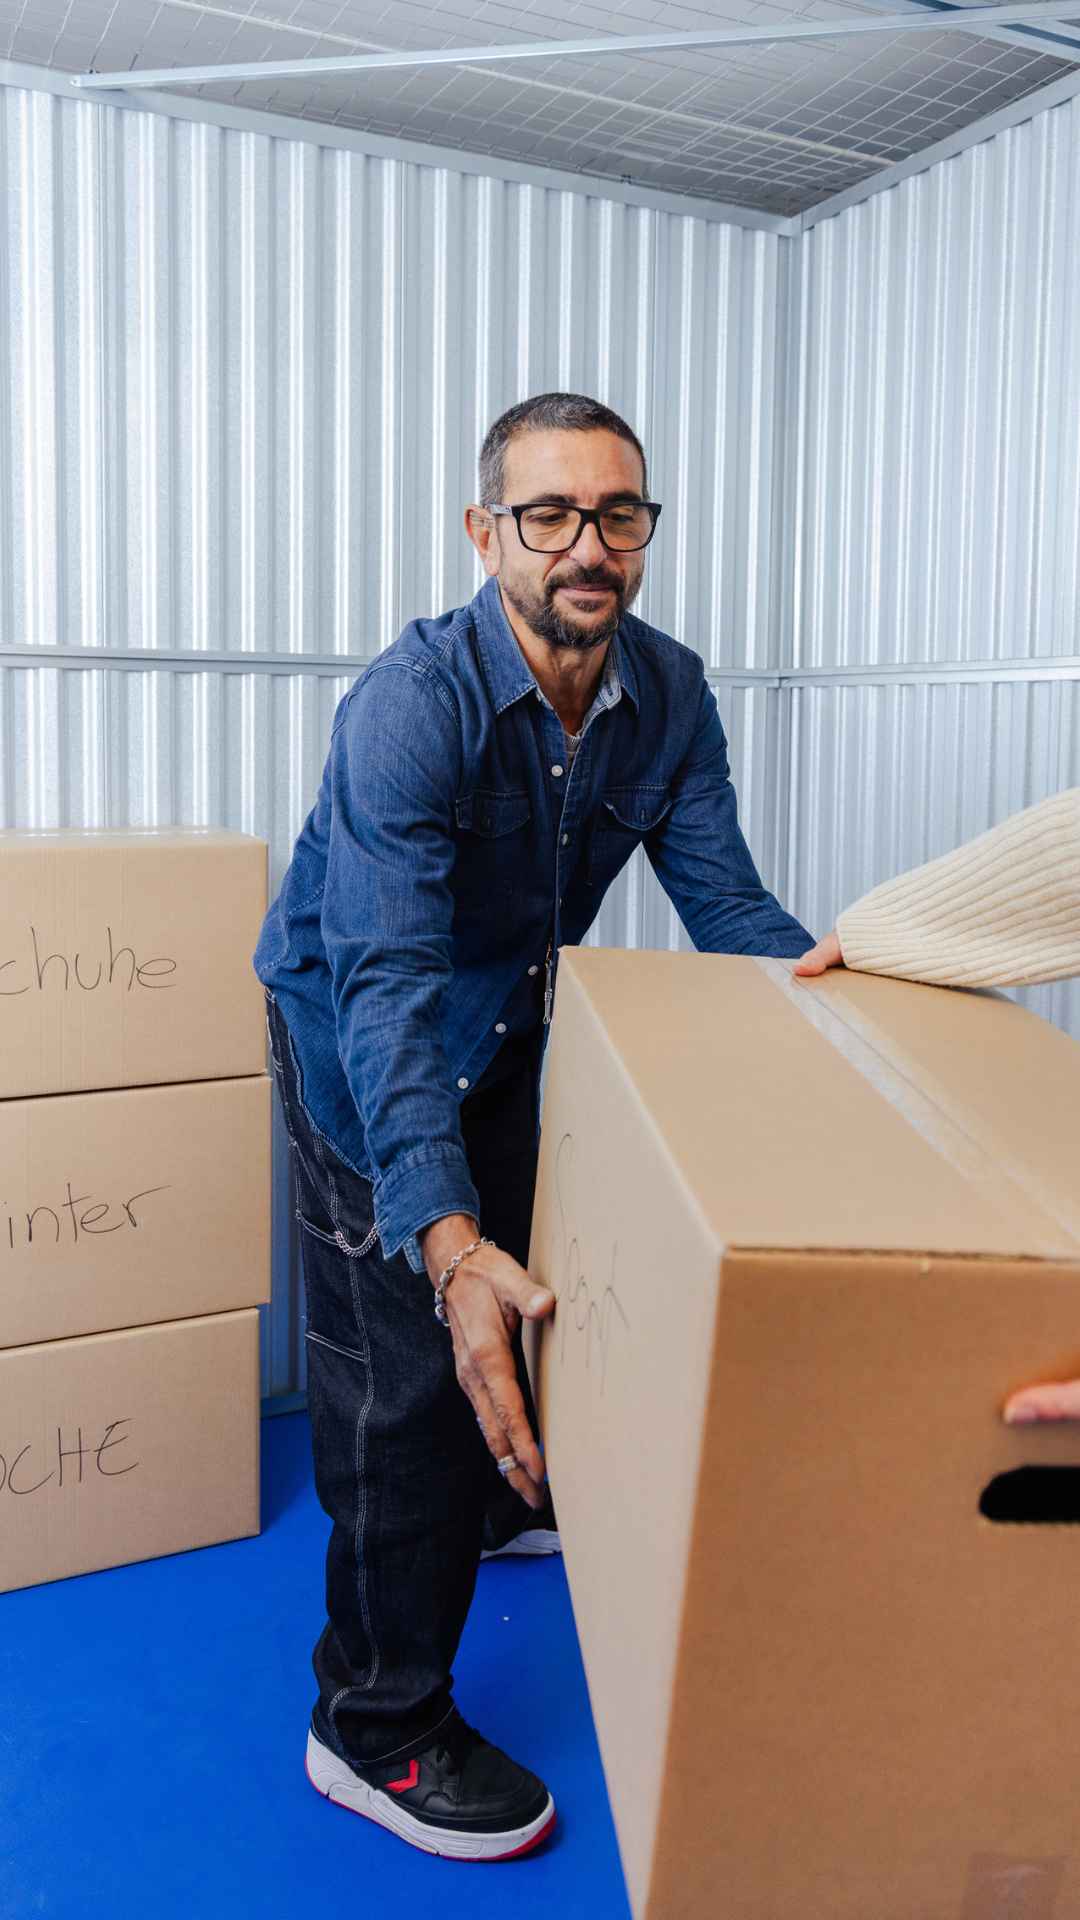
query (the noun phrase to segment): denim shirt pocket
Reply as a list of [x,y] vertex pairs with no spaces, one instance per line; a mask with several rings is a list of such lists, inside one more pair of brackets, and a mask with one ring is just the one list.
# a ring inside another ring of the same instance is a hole
[[523,791],[502,791],[478,788],[467,794],[458,797],[455,803],[456,822],[459,828],[487,839],[499,838],[527,824],[532,815],[529,795]]
[[673,804],[669,788],[659,785],[640,784],[607,787],[602,790],[591,837],[589,864],[589,883],[606,887],[630,857],[636,845],[661,822]]
[[519,892],[527,865],[528,831],[533,814],[528,792],[477,788],[456,798],[457,854],[454,885],[467,904],[486,906],[495,898],[505,900]]

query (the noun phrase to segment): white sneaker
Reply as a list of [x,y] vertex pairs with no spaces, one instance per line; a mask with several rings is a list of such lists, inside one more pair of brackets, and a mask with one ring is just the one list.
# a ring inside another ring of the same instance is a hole
[[482,1550],[481,1559],[516,1556],[529,1557],[561,1553],[561,1543],[558,1531],[549,1529],[536,1528],[523,1530],[499,1548]]

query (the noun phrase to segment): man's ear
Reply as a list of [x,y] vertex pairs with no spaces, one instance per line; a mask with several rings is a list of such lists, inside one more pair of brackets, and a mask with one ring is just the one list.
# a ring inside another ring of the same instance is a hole
[[464,522],[467,535],[481,556],[487,575],[493,576],[498,574],[500,557],[498,535],[494,518],[480,506],[472,504],[465,511]]

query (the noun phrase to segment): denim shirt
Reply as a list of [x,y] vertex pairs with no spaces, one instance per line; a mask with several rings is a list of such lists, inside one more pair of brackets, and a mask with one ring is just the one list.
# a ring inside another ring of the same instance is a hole
[[290,1035],[301,1099],[313,1126],[357,1173],[372,1182],[375,1221],[386,1259],[403,1249],[413,1270],[424,1271],[417,1234],[430,1222],[452,1211],[479,1216],[479,1204],[461,1140],[459,1104],[492,1065],[505,1036],[526,1032],[541,1020],[547,954],[554,986],[559,946],[582,942],[610,885],[640,842],[697,950],[799,957],[814,939],[764,888],[739,827],[724,732],[699,654],[627,612],[612,639],[606,675],[569,768],[562,724],[542,695],[503,610],[498,581],[490,577],[470,604],[438,617],[417,619],[359,677],[337,706],[321,786],[258,940],[254,970],[278,1002]]

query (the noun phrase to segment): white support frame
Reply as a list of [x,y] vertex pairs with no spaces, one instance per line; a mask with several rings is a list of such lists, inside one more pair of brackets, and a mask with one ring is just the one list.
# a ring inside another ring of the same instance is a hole
[[[1080,58],[1080,15],[1078,25],[1061,22],[1044,27],[1034,23],[984,27],[979,30],[979,37],[996,41],[1014,47],[1020,46],[1035,52],[1042,51],[1051,56],[1056,54],[1063,59]],[[937,14],[961,11],[957,0],[904,0],[905,5]],[[897,0],[861,0],[863,4],[883,10],[891,10]]]
[[682,51],[846,37],[863,34],[974,31],[981,28],[1065,20],[1078,12],[1078,0],[1023,0],[1023,4],[963,7],[943,14],[933,10],[886,13],[881,16],[792,22],[778,25],[575,39],[330,56],[323,58],[257,62],[72,75],[68,84],[75,90],[90,88],[100,91],[282,78],[307,79],[378,70],[545,59],[677,50]]
[[[104,649],[14,644],[0,646],[0,666],[72,668],[103,671],[263,674],[354,679],[377,657],[372,655],[161,648]],[[982,660],[967,662],[885,664],[856,667],[816,667],[800,668],[706,667],[706,679],[713,685],[780,688],[803,685],[876,685],[993,682],[1042,682],[1080,679],[1080,655],[1055,655],[1039,658]]]

